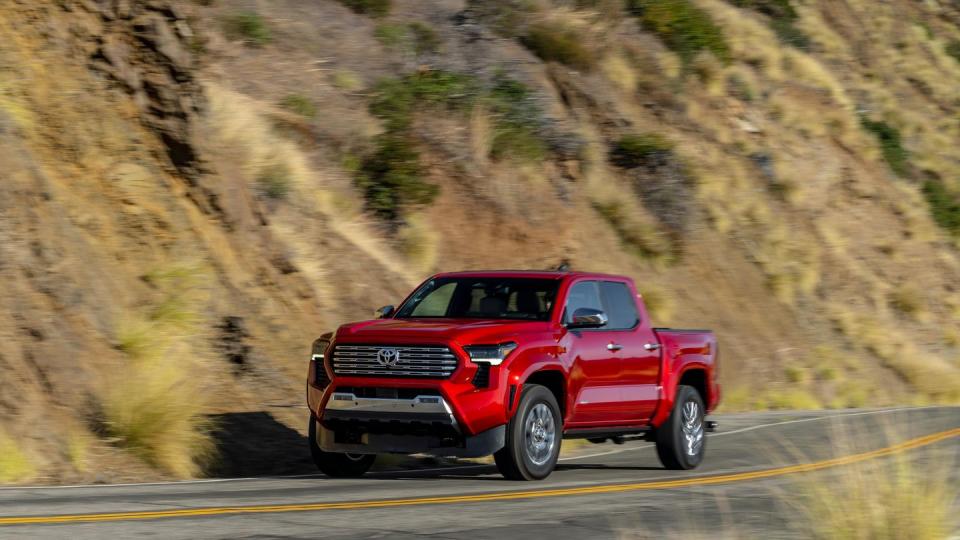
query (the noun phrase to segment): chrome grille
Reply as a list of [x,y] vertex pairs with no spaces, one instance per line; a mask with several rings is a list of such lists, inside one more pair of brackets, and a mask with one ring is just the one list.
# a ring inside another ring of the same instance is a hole
[[[457,358],[449,348],[444,346],[358,345],[344,345],[336,344],[332,354],[331,365],[336,375],[444,378],[448,378],[457,368]],[[378,361],[378,353],[385,349],[394,350],[399,354],[395,365],[384,365]]]

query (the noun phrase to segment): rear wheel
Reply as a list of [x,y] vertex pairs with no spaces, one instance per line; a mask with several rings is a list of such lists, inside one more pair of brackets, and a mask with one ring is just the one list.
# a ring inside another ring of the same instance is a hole
[[548,476],[553,470],[559,455],[562,437],[562,417],[556,399],[548,389],[539,385],[526,385],[522,392],[517,412],[507,425],[505,447],[494,454],[495,461],[499,470],[504,477],[515,480],[539,480]]
[[310,449],[313,460],[319,470],[328,476],[335,477],[360,477],[371,468],[376,458],[376,454],[360,454],[325,452],[319,446],[317,439],[318,431],[316,417],[311,414],[308,432]]
[[698,466],[703,459],[706,445],[704,416],[705,410],[701,396],[695,389],[689,386],[682,385],[678,387],[674,407],[668,420],[656,431],[656,447],[658,456],[661,462],[667,469],[682,470],[692,469]]

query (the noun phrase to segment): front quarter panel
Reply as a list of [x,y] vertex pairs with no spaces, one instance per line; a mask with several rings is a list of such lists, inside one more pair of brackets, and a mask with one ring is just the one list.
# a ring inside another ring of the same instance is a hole
[[[507,393],[507,406],[505,421],[509,420],[516,411],[519,404],[519,397],[524,383],[535,373],[549,370],[561,373],[565,381],[570,367],[563,362],[563,350],[557,342],[557,336],[553,335],[535,337],[519,350],[515,358],[511,358],[501,367],[506,367],[506,385],[504,389]],[[514,387],[514,400],[510,404],[509,395],[511,385]]]

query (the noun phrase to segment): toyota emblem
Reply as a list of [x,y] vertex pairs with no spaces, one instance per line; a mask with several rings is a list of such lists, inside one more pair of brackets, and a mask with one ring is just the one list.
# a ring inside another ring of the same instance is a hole
[[392,348],[382,348],[377,353],[377,362],[381,365],[387,367],[394,367],[399,361],[399,350]]

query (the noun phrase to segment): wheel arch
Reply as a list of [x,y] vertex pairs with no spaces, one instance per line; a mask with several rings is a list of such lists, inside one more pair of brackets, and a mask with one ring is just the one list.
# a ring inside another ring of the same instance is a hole
[[[557,369],[545,368],[530,373],[524,380],[517,393],[517,398],[524,387],[530,385],[538,385],[546,387],[554,396],[560,409],[561,415],[565,419],[567,411],[566,388],[566,379],[562,371]],[[511,414],[515,412],[519,399],[515,399],[511,409]]]
[[699,394],[704,406],[708,406],[710,396],[706,370],[700,366],[689,368],[683,371],[678,381],[678,386],[682,385],[689,386],[695,389]]

